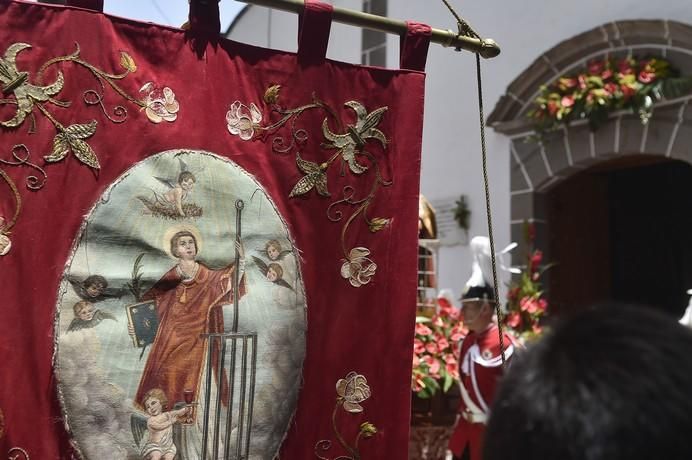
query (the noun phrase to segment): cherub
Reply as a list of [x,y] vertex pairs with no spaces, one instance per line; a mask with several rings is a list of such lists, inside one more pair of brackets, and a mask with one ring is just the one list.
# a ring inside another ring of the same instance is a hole
[[274,262],[278,260],[281,260],[293,251],[289,250],[282,250],[282,247],[279,241],[275,239],[268,240],[263,251],[261,251],[270,261]]
[[180,171],[176,181],[171,179],[154,176],[158,181],[165,185],[168,189],[165,193],[159,194],[153,191],[153,198],[146,197],[141,195],[137,197],[149,210],[154,215],[172,218],[197,217],[201,215],[201,208],[194,204],[185,202],[192,192],[196,181],[195,175],[188,169],[187,165],[179,156]]
[[71,284],[76,294],[83,300],[85,300],[91,303],[96,303],[111,298],[120,298],[123,294],[123,289],[109,289],[107,279],[100,275],[91,275],[82,281],[77,278],[72,276],[68,276],[68,280]]
[[68,333],[74,331],[95,327],[105,319],[117,320],[112,314],[95,308],[91,302],[87,300],[81,300],[73,305],[74,317],[67,330]]
[[177,449],[173,441],[173,424],[182,422],[191,409],[187,406],[179,409],[169,411],[165,411],[168,404],[168,400],[162,389],[155,388],[148,391],[144,397],[144,407],[148,416],[146,419],[146,433],[144,436],[140,451],[142,459],[147,460],[173,460],[177,454]]
[[253,255],[253,259],[255,263],[267,280],[273,283],[286,288],[293,290],[289,283],[283,279],[283,269],[281,265],[274,262],[267,264],[262,260],[254,256]]

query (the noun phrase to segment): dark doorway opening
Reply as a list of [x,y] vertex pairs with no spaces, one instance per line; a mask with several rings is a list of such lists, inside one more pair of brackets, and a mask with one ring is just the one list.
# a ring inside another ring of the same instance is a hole
[[678,318],[682,316],[688,302],[686,291],[692,287],[692,166],[683,162],[639,155],[608,162],[574,175],[551,189],[545,197],[549,234],[549,258],[558,264],[550,270],[548,280],[550,304],[559,312],[573,310],[592,303],[609,300],[654,306]]

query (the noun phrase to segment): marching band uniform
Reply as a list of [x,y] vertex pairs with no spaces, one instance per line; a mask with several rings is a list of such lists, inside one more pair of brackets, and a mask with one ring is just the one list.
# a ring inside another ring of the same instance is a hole
[[[461,399],[457,423],[448,445],[456,459],[469,460],[482,460],[483,437],[497,382],[503,372],[501,350],[497,324],[492,319],[482,331],[471,330],[460,345],[459,368]],[[470,244],[473,255],[472,275],[466,284],[465,291],[461,299],[463,309],[465,303],[488,303],[492,306],[496,303],[494,290],[490,287],[491,273],[490,243],[487,237],[476,236],[472,239]],[[511,336],[503,333],[503,341],[505,361],[509,361],[517,345]],[[468,326],[476,320],[464,318]]]
[[[498,326],[492,322],[485,330],[479,333],[470,332],[461,343],[460,360],[460,379],[461,401],[459,409],[460,416],[449,442],[449,448],[458,458],[468,449],[469,460],[480,460],[482,456],[482,442],[488,415],[488,410],[494,396],[497,382],[502,373],[502,362],[498,331]],[[504,334],[505,359],[509,360],[514,352],[515,345],[513,339],[508,334]]]

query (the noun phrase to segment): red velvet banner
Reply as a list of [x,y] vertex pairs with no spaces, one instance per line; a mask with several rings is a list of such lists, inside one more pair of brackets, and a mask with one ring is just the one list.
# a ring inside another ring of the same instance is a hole
[[[312,7],[302,17],[299,54],[268,50],[216,38],[195,20],[191,31],[129,21],[78,8],[0,1],[0,224],[0,313],[0,455],[21,459],[148,458],[155,452],[191,459],[226,449],[249,448],[249,458],[323,458],[402,459],[407,457],[412,339],[415,313],[417,219],[424,80],[422,71],[369,68],[323,59],[326,46],[311,46],[329,34],[330,8]],[[420,70],[427,50],[426,29],[416,24],[402,50]],[[206,335],[235,328],[248,337],[217,343]],[[257,341],[256,369],[252,367],[252,339]],[[239,399],[229,404],[228,385]],[[252,405],[255,414],[241,426]],[[153,326],[151,337],[141,331]]]

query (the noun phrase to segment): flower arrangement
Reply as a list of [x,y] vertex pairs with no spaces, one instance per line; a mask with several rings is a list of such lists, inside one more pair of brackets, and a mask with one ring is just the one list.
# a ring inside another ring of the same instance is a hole
[[431,398],[440,388],[445,393],[459,378],[459,355],[458,343],[468,332],[459,318],[460,314],[459,310],[454,308],[446,298],[438,298],[439,311],[430,318],[422,317],[417,317],[416,322],[413,355],[412,390],[421,398]]
[[527,246],[526,265],[522,271],[519,279],[511,282],[508,290],[506,307],[507,313],[504,318],[504,323],[508,330],[523,343],[534,339],[541,335],[542,331],[541,321],[548,309],[548,303],[544,296],[541,284],[541,276],[551,265],[541,266],[543,259],[543,254],[540,250],[534,249],[535,233],[534,224],[524,223],[524,235]]
[[593,131],[605,121],[611,111],[629,109],[638,114],[642,122],[647,123],[652,113],[653,103],[664,98],[678,97],[692,91],[692,77],[678,77],[678,73],[667,60],[659,57],[644,58],[628,57],[621,59],[603,59],[590,61],[585,70],[577,74],[562,76],[549,86],[542,86],[539,96],[534,100],[534,108],[527,115],[534,122],[535,130],[539,136],[573,120],[587,119]]

